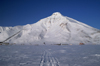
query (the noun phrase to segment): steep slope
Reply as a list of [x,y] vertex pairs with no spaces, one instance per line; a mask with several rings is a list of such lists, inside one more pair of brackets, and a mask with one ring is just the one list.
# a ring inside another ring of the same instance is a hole
[[[28,24],[24,26],[7,27],[0,27],[0,40],[1,42],[7,40],[5,41],[11,43],[24,44],[22,43],[27,44],[43,44],[45,42],[47,44],[55,44],[59,43],[68,44],[77,44],[81,43],[90,44],[100,44],[100,30],[94,28],[78,21],[68,17],[63,16],[58,12],[53,13],[51,16],[50,16],[46,18],[39,20],[37,23],[33,24]],[[15,34],[17,35],[14,35]],[[13,35],[15,36],[12,36]],[[10,37],[12,38],[9,38]]]
[[12,36],[13,38],[13,35],[22,30],[22,26],[9,27],[1,27],[0,25],[0,42],[6,41],[5,40],[10,38]]

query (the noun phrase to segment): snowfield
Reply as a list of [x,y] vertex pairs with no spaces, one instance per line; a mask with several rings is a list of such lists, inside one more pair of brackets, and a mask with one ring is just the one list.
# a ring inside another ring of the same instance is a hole
[[46,18],[40,20],[34,24],[28,24],[23,26],[7,27],[1,27],[0,25],[0,42],[8,43],[25,44],[43,44],[45,42],[47,44],[73,44],[77,45],[78,43],[78,45],[83,43],[86,44],[100,44],[100,30],[94,28],[83,23],[69,17],[61,15],[59,12],[56,12],[54,13],[50,16]]
[[1,45],[0,48],[0,66],[100,66],[100,46],[98,45],[71,45],[73,46],[68,45],[64,45],[60,46],[56,45],[41,45],[37,46],[31,45],[10,45],[4,46],[6,45]]

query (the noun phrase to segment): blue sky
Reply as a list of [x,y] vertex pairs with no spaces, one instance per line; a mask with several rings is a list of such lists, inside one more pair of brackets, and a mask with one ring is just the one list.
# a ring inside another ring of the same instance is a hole
[[100,29],[100,0],[0,0],[0,26],[14,26],[21,25],[32,24],[43,18],[47,17],[51,15],[52,15],[52,13],[56,12],[60,12],[62,15],[70,17],[82,22],[91,26],[95,28],[96,28]]

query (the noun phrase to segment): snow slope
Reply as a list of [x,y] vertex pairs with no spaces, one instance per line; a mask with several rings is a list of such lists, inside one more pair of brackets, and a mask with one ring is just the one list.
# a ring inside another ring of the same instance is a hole
[[77,44],[81,43],[90,44],[100,44],[100,30],[94,28],[83,23],[68,17],[62,15],[58,12],[53,13],[51,16],[50,16],[46,18],[39,20],[37,23],[33,24],[28,24],[23,26],[7,27],[0,27],[0,42],[4,42],[2,41],[11,43],[24,44],[44,44],[42,43],[49,44],[55,44],[59,43],[66,44]]

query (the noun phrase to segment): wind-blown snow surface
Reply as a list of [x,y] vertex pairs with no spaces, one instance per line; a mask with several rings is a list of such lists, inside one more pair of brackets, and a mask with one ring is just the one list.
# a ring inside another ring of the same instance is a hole
[[82,45],[84,46],[78,45],[71,45],[73,46],[68,45],[64,46],[50,45],[51,46],[47,45],[48,46],[44,45],[37,46],[31,45],[12,45],[12,46],[10,45],[6,46],[2,45],[1,47],[0,45],[0,66],[100,66],[100,46],[98,45]]
[[6,42],[10,43],[25,44],[43,44],[45,41],[45,44],[55,44],[59,43],[66,44],[77,44],[81,43],[90,44],[100,44],[100,30],[94,28],[78,21],[68,17],[62,15],[58,12],[56,12],[54,13],[50,16],[46,18],[39,20],[37,23],[33,24],[28,24],[23,26],[7,27],[0,27],[0,42],[2,42],[6,40]]

